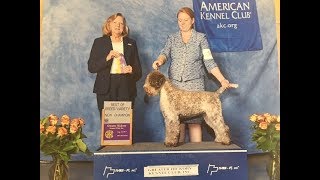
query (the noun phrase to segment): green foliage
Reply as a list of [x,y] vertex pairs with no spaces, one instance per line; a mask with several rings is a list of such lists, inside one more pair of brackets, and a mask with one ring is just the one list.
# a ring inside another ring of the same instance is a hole
[[83,138],[87,138],[85,134],[83,134],[83,129],[84,121],[80,118],[75,118],[70,121],[70,118],[66,115],[62,115],[60,122],[58,117],[52,114],[47,117],[40,119],[40,149],[44,155],[50,155],[53,157],[61,159],[67,163],[71,158],[71,154],[83,153],[91,156],[92,154],[85,143],[83,142]]
[[268,112],[263,114],[254,114],[250,116],[250,119],[253,123],[251,127],[253,130],[252,137],[252,141],[255,141],[257,145],[256,147],[261,150],[265,152],[271,152],[278,151],[280,140],[280,116],[272,115],[271,116]]

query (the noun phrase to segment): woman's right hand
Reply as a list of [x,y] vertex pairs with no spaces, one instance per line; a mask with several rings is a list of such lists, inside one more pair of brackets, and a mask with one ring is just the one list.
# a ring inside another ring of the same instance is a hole
[[158,59],[154,61],[152,65],[152,66],[154,70],[158,70],[161,65],[162,65],[162,61]]
[[115,57],[118,57],[122,54],[117,51],[113,50],[111,50],[107,56],[106,60],[108,61]]

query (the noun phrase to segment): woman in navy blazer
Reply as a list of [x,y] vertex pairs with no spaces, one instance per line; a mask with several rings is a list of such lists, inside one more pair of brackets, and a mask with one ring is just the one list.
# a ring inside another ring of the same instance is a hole
[[102,28],[103,36],[95,39],[92,46],[88,63],[88,69],[90,73],[97,73],[93,89],[93,93],[96,93],[98,107],[101,117],[102,110],[104,105],[104,101],[131,101],[133,107],[135,98],[137,94],[136,83],[141,77],[142,73],[136,41],[128,37],[128,30],[125,18],[120,12],[110,16],[104,23]]

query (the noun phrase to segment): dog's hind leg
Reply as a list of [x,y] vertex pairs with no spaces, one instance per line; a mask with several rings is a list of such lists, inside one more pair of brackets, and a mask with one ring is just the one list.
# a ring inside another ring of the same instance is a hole
[[208,111],[204,116],[204,119],[207,124],[214,130],[215,136],[215,142],[221,143],[227,145],[229,145],[231,142],[230,137],[229,128],[225,123],[221,112],[217,111],[213,115],[211,111],[209,115]]

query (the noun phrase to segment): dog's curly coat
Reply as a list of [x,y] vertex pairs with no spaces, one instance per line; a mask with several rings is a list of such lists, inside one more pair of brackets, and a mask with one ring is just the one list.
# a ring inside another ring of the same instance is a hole
[[226,89],[221,87],[217,91],[213,92],[203,91],[189,91],[180,89],[171,83],[169,79],[164,76],[163,74],[156,70],[148,74],[143,87],[147,95],[150,96],[160,95],[160,109],[163,115],[165,122],[166,135],[164,144],[167,146],[177,146],[180,132],[179,131],[179,127],[180,123],[184,118],[188,118],[196,116],[203,115],[205,122],[214,130],[215,134],[215,142],[217,142],[228,145],[231,143],[229,132],[229,127],[225,123],[222,115],[222,111],[221,102],[218,96]]

